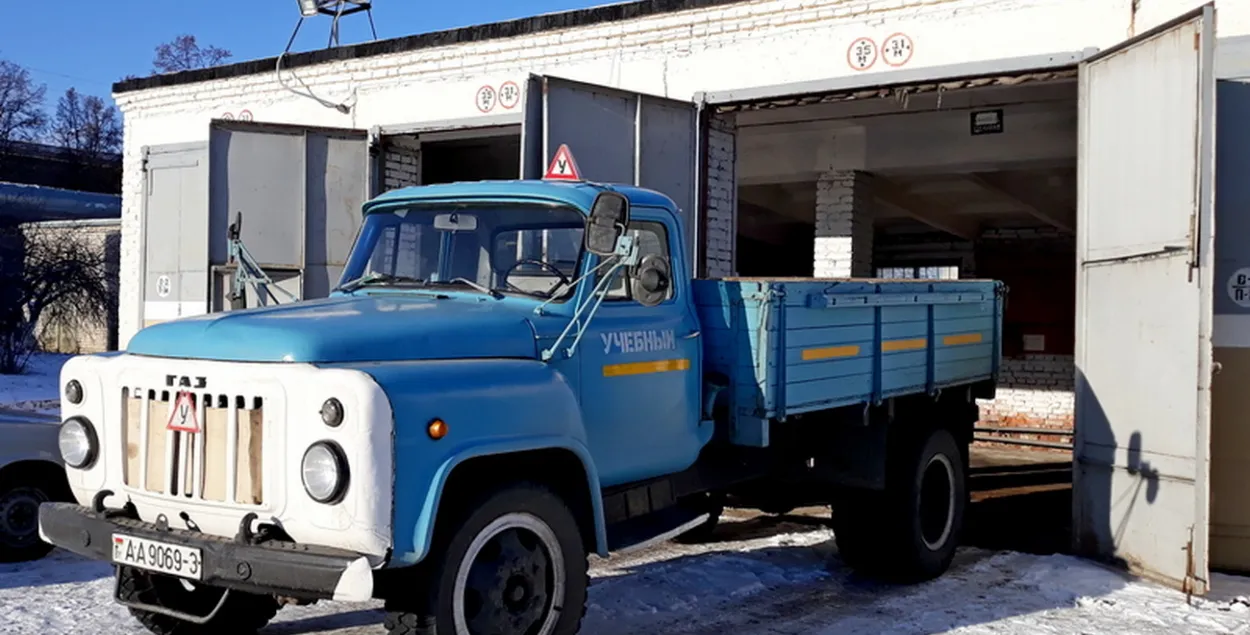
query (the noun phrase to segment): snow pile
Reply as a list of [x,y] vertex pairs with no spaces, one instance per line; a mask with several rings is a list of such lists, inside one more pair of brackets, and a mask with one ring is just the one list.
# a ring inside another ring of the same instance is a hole
[[59,354],[37,353],[30,358],[24,374],[18,375],[0,375],[0,409],[31,411],[40,413],[55,414],[59,413],[59,376],[62,365],[72,356]]
[[[1188,605],[1183,594],[1071,557],[963,550],[946,577],[913,587],[873,584],[853,576],[838,559],[830,530],[769,526],[765,523],[735,523],[748,529],[722,527],[717,542],[700,545],[662,544],[643,552],[601,560],[593,557],[589,606],[582,631],[587,635],[667,634],[680,635],[903,635],[935,633],[1017,635],[1082,634],[1117,635],[1250,634],[1250,603],[1243,597],[1197,600]],[[41,562],[0,566],[0,633],[86,632],[139,633],[144,632],[113,599],[110,567],[58,552]],[[381,633],[381,603],[347,604],[329,602],[284,609],[265,634],[318,633],[356,634]]]

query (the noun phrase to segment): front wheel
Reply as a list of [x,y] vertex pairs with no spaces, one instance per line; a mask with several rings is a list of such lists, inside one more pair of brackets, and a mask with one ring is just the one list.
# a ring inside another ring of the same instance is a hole
[[940,576],[949,567],[958,545],[967,503],[967,483],[963,454],[951,433],[943,428],[898,444],[896,457],[892,455],[885,492],[854,491],[844,493],[835,500],[833,517],[836,542],[844,561],[855,570],[868,576],[899,582],[920,582]]
[[418,596],[389,601],[386,626],[390,635],[572,635],[578,632],[585,608],[588,580],[586,552],[577,522],[564,500],[546,488],[534,485],[519,485],[497,489],[456,519],[439,529],[426,584]]

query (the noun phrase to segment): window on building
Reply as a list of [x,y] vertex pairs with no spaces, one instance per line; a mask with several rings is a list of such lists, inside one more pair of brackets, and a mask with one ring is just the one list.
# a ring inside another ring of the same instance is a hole
[[[670,259],[667,234],[664,226],[660,223],[654,222],[636,221],[630,223],[628,234],[633,236],[639,248],[639,261],[646,256],[654,254]],[[605,297],[605,302],[612,301],[625,301],[632,300],[630,278],[628,269],[622,269],[617,274],[608,288]],[[670,284],[665,300],[671,299],[673,292],[673,288]],[[599,274],[607,273],[606,267]],[[596,280],[600,279],[597,275]]]
[[881,267],[876,269],[876,277],[883,279],[911,279],[920,280],[935,279],[944,280],[959,279],[959,267],[955,265],[931,265],[929,266],[903,266]]

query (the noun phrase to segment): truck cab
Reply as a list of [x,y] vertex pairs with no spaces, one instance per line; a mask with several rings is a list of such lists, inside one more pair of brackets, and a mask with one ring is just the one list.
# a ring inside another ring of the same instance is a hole
[[[921,352],[919,383],[893,385],[886,366],[861,361],[825,339],[864,335],[840,329],[850,316],[819,303],[860,287],[819,283],[785,292],[781,283],[693,281],[679,210],[665,195],[633,186],[512,180],[399,189],[371,200],[339,285],[328,298],[182,319],[145,328],[121,354],[76,357],[65,365],[61,451],[77,503],[46,503],[40,509],[39,532],[44,541],[116,565],[116,597],[153,633],[260,629],[284,603],[384,598],[389,633],[577,633],[588,584],[586,558],[711,526],[727,493],[784,507],[806,490],[825,502],[844,501],[845,517],[884,523],[923,503],[915,486],[902,495],[886,486],[900,478],[921,481],[940,457],[936,542],[918,542],[924,521],[897,537],[909,541],[892,567],[917,579],[938,575],[950,562],[962,517],[966,452],[977,396],[990,394],[996,372],[998,298],[991,287],[954,283],[944,295],[905,286],[899,299],[943,296],[991,340],[951,374]],[[877,524],[850,521],[844,551],[866,554],[897,546]],[[814,358],[783,337],[788,314],[833,321],[794,335],[818,349]],[[774,369],[788,367],[787,350],[821,383],[790,388]],[[881,378],[862,396],[837,376],[856,366]],[[895,415],[930,421],[903,435],[887,432]],[[930,310],[905,316],[940,336],[942,321]],[[802,404],[784,396],[824,390]],[[889,306],[864,319],[892,320]],[[885,465],[895,446],[908,460]],[[860,555],[864,570],[881,568]]]

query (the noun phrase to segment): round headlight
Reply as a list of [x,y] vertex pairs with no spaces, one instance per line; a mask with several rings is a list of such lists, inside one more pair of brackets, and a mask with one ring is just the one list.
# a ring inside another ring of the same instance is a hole
[[342,423],[344,414],[344,410],[340,401],[335,398],[330,398],[324,402],[320,412],[323,422],[330,427],[336,427]]
[[86,419],[79,417],[74,417],[65,421],[61,426],[58,437],[59,450],[65,463],[71,467],[82,469],[89,467],[95,460],[98,454],[98,439],[94,428]]
[[302,463],[302,479],[306,491],[311,498],[318,502],[329,504],[337,503],[346,492],[349,478],[347,461],[338,445],[328,441],[314,443],[305,453]]
[[83,389],[81,383],[77,380],[70,380],[65,387],[65,395],[67,400],[72,404],[76,405],[81,403],[83,399]]

